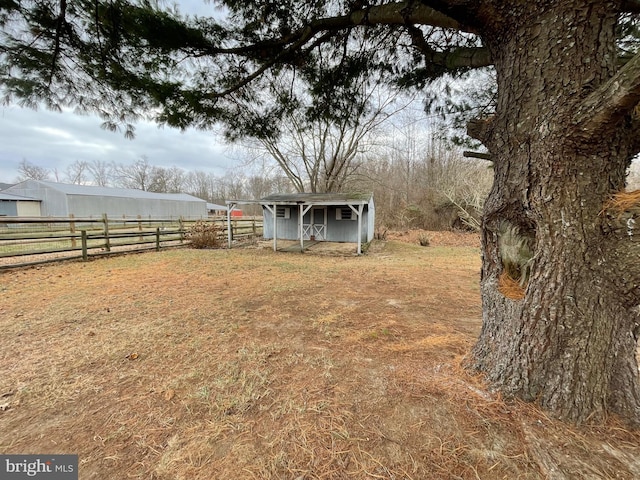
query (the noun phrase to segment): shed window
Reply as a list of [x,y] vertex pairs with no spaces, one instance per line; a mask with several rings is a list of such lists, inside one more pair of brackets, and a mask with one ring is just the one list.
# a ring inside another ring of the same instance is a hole
[[347,206],[348,207],[341,207],[336,209],[336,220],[356,220],[356,215],[351,208]]
[[290,207],[276,207],[276,217],[279,218],[289,219],[290,217]]

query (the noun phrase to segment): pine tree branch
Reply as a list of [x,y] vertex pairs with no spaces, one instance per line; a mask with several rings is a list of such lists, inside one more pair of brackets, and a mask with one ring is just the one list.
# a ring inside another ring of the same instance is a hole
[[474,68],[485,67],[493,64],[489,49],[485,47],[460,47],[442,51],[436,51],[429,45],[420,29],[415,27],[409,27],[408,29],[412,39],[412,43],[424,56],[427,63],[436,64],[448,70],[455,70],[461,68]]
[[421,2],[432,8],[454,19],[461,23],[467,25],[469,29],[478,19],[475,15],[478,8],[481,2],[477,0],[424,0]]
[[[328,40],[332,33],[359,26],[382,25],[409,25],[420,24],[465,31],[469,31],[458,22],[429,7],[408,1],[368,7],[352,12],[348,15],[321,19],[311,22],[308,26],[278,39],[232,48],[221,48],[213,47],[202,53],[209,55],[217,55],[232,54],[250,57],[264,62],[259,68],[236,84],[223,91],[209,94],[208,98],[219,98],[230,94],[247,85],[263,74],[270,68],[284,59],[294,57],[310,43],[318,44]],[[428,61],[441,62],[449,69],[490,65],[490,56],[487,50],[479,49],[462,48],[441,54],[432,50]]]
[[404,1],[375,6],[369,6],[353,11],[346,15],[318,19],[311,22],[306,26],[289,34],[276,39],[263,41],[248,45],[226,48],[212,46],[202,53],[210,55],[224,54],[251,55],[268,58],[275,51],[279,51],[287,46],[307,41],[322,32],[336,32],[359,26],[386,25],[426,25],[474,33],[470,29],[450,17],[424,5],[409,1]]
[[472,138],[480,141],[481,143],[486,144],[488,140],[489,136],[490,128],[492,124],[493,120],[493,116],[488,116],[490,117],[471,119],[467,124],[467,134]]
[[627,63],[609,80],[601,85],[588,96],[577,109],[573,117],[573,123],[577,135],[591,137],[600,134],[604,128],[617,124],[623,117],[631,112],[640,101],[640,54],[637,54]]
[[51,67],[48,82],[49,88],[52,84],[56,68],[56,64],[60,56],[61,44],[62,31],[65,24],[65,19],[67,4],[66,0],[60,0],[60,12],[56,22],[56,29],[54,51],[53,51]]
[[640,14],[640,0],[624,0],[622,3],[622,10],[628,13],[631,13]]

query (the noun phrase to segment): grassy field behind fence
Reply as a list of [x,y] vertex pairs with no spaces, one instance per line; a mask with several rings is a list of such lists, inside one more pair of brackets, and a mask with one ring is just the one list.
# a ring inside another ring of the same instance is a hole
[[[51,254],[71,253],[71,256],[87,256],[111,252],[115,249],[126,247],[131,250],[181,245],[188,241],[189,231],[198,220],[175,218],[144,219],[140,217],[134,218],[110,218],[105,216],[101,218],[1,218],[0,223],[0,261],[0,267],[51,260]],[[262,218],[245,217],[233,219],[231,223],[232,235],[234,239],[262,234]],[[218,225],[221,239],[228,239],[228,226],[225,218],[212,218],[204,221]],[[5,261],[11,257],[14,261]]]

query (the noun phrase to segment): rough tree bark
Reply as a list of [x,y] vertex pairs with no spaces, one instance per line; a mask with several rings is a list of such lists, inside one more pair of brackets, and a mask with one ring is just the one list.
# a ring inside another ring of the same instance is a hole
[[[634,422],[640,422],[640,392],[634,330],[640,323],[640,280],[636,266],[639,259],[640,244],[623,231],[608,229],[603,207],[610,194],[624,189],[626,170],[635,151],[636,127],[625,102],[639,102],[632,90],[618,108],[610,108],[616,99],[610,98],[601,105],[591,105],[594,93],[616,75],[615,27],[619,1],[580,1],[485,2],[493,5],[484,12],[486,28],[479,34],[490,48],[497,72],[499,94],[496,115],[470,126],[469,133],[484,142],[494,159],[495,182],[485,207],[483,222],[483,267],[482,271],[483,329],[473,353],[473,365],[485,373],[490,382],[509,394],[535,402],[558,417],[577,423],[604,419],[608,412],[616,412]],[[506,242],[530,245],[519,270],[526,295],[520,301],[507,298],[498,290],[499,276],[507,269]],[[601,92],[605,96],[612,90],[610,85]]]

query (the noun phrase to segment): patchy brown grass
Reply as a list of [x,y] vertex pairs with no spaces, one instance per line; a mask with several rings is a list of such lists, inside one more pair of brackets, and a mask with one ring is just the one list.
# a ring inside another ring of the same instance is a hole
[[478,282],[480,263],[477,247],[421,246],[394,241],[375,245],[362,257],[272,252],[267,248],[201,251],[185,249],[10,271],[0,273],[0,451],[4,453],[78,453],[81,478],[200,479],[461,479],[634,478],[633,459],[638,458],[638,435],[614,423],[599,427],[570,428],[543,415],[534,406],[506,401],[486,389],[482,379],[460,367],[479,333],[481,317]]

